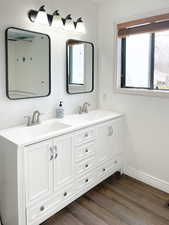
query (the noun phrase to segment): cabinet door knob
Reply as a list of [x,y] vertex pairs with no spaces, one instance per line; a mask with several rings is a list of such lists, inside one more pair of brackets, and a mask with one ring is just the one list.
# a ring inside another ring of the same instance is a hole
[[54,157],[54,154],[53,149],[54,148],[50,147],[50,161],[52,161]]
[[107,170],[104,168],[101,170],[104,172]]
[[43,207],[42,205],[40,208],[40,211],[44,211],[45,209],[44,205]]
[[85,181],[87,184],[89,180],[87,179]]
[[88,164],[86,164],[85,167],[88,168]]
[[65,192],[64,195],[65,198],[67,196],[67,192]]
[[86,154],[88,151],[88,149],[85,149]]
[[113,162],[116,164],[119,162],[116,160]]
[[112,126],[111,126],[109,127],[108,128],[108,136],[112,136],[114,132],[114,131]]
[[88,133],[84,133],[86,134],[83,136],[87,138],[89,135]]

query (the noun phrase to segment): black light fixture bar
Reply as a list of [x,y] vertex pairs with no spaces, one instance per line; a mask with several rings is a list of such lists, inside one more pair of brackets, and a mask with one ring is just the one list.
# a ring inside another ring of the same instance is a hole
[[[28,18],[29,18],[31,22],[35,22],[36,20],[37,15],[39,11],[46,12],[45,7],[45,5],[43,5],[37,10],[35,10],[31,9],[28,13]],[[53,25],[52,24],[53,16],[57,15],[60,16],[59,11],[60,10],[55,10],[53,14],[51,15],[52,14],[47,14],[48,22],[49,22],[49,26]],[[61,17],[61,18],[63,22],[63,26],[64,24],[65,26],[66,20],[72,19],[72,18],[71,14],[69,14],[64,18]],[[82,22],[83,22],[82,18],[81,17],[79,18],[75,21],[73,21],[75,28],[76,30],[77,23]]]

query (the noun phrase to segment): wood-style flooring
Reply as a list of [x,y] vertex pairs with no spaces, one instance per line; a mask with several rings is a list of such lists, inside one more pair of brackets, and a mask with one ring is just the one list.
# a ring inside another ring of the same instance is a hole
[[119,179],[117,176],[113,176],[102,183],[77,200],[55,215],[43,223],[43,225],[169,225],[169,195],[152,187],[145,184],[127,176],[123,176]]

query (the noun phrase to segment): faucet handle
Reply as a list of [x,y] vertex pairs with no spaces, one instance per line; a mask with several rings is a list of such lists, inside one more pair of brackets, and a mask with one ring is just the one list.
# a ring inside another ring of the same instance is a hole
[[87,102],[85,102],[83,106],[83,111],[86,113],[88,113],[88,106],[89,106],[91,105]]
[[41,123],[40,116],[44,115],[44,113],[39,113],[37,116],[37,124]]
[[27,120],[26,126],[31,126],[31,116],[24,116],[25,120],[26,118]]
[[82,106],[79,106],[79,108],[78,113],[81,114],[82,114],[83,111]]

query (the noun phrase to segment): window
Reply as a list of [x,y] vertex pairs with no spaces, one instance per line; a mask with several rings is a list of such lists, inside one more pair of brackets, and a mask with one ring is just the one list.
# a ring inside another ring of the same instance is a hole
[[84,50],[85,52],[84,46],[85,48],[84,44],[81,44],[77,45],[73,45],[72,50],[72,65],[71,70],[72,68],[71,74],[74,75],[69,78],[71,78],[70,83],[75,85],[76,84],[80,85],[84,85],[84,72],[85,74],[84,67],[85,61]]
[[120,24],[118,26],[119,37],[120,37],[122,41],[121,62],[121,88],[135,88],[139,89],[160,90],[165,90],[169,91],[169,14],[143,19]]

